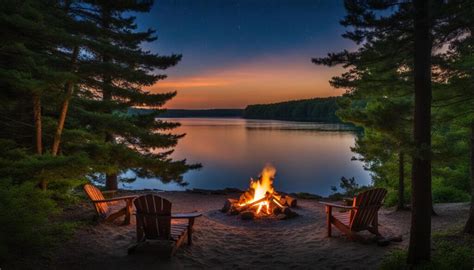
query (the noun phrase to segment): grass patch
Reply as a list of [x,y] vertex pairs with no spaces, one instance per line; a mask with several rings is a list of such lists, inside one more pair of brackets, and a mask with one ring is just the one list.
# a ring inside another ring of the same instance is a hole
[[28,268],[34,265],[23,267],[26,264],[31,264],[38,259],[48,259],[51,255],[52,250],[70,237],[77,226],[76,222],[66,222],[58,219],[62,210],[52,198],[52,192],[48,191],[40,191],[36,186],[31,183],[25,183],[18,185],[13,185],[6,180],[0,181],[0,229],[0,266],[7,268]]
[[437,232],[433,234],[433,242],[432,261],[423,263],[414,268],[410,268],[406,265],[407,251],[403,250],[397,250],[389,254],[382,262],[380,269],[383,270],[399,270],[406,269],[429,270],[470,270],[474,269],[474,236],[459,233],[460,229],[455,231],[451,230],[443,232]]

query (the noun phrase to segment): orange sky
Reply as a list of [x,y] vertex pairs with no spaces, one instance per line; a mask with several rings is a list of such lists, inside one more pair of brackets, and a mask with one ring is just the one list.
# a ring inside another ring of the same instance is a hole
[[282,58],[260,58],[242,65],[225,67],[217,71],[201,73],[197,72],[193,76],[183,77],[175,77],[171,76],[146,89],[156,93],[176,90],[179,94],[166,104],[166,108],[174,109],[179,108],[184,109],[231,108],[244,108],[248,104],[269,103],[291,100],[341,95],[345,90],[335,89],[330,86],[328,81],[333,76],[341,73],[342,68],[330,68],[318,66],[311,63],[311,57],[288,57]]

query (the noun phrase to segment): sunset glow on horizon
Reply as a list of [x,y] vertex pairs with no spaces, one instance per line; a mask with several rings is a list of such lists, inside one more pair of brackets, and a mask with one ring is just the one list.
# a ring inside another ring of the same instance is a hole
[[173,0],[161,0],[156,2],[151,13],[141,16],[139,25],[144,25],[157,29],[158,41],[143,45],[146,50],[163,55],[182,54],[182,59],[177,66],[158,72],[168,77],[145,89],[153,93],[177,91],[177,96],[166,104],[164,108],[177,109],[244,108],[248,105],[341,95],[345,90],[332,88],[328,81],[334,76],[341,73],[342,68],[329,68],[315,65],[310,61],[314,57],[324,56],[328,49],[341,50],[354,46],[341,37],[345,30],[338,23],[344,11],[342,1],[294,1],[290,0],[268,1],[230,1],[211,0],[199,1]]
[[275,60],[267,59],[248,64],[228,68],[224,70],[214,71],[196,76],[172,77],[159,82],[153,86],[146,89],[153,93],[162,93],[176,90],[178,95],[164,106],[170,109],[198,109],[221,108],[244,108],[248,105],[280,102],[284,101],[320,97],[338,96],[343,94],[345,90],[333,88],[328,82],[331,77],[338,73],[342,69],[329,69],[315,66],[309,60],[304,63],[289,63],[284,60]]

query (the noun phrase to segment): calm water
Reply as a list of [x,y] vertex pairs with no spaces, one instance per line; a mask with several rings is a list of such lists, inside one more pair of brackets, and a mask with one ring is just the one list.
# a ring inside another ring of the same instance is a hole
[[[166,120],[179,122],[183,125],[175,132],[188,134],[179,143],[173,156],[178,159],[186,158],[189,162],[199,162],[203,165],[202,169],[189,172],[183,176],[189,185],[185,188],[172,184],[164,184],[155,179],[138,179],[132,183],[122,183],[121,187],[127,189],[142,189],[183,190],[187,188],[220,189],[227,187],[233,187],[243,189],[248,187],[250,177],[256,177],[267,162],[273,164],[277,170],[274,186],[279,190],[286,192],[306,192],[323,195],[331,194],[330,186],[338,185],[341,176],[350,177],[354,176],[359,184],[365,185],[370,184],[370,174],[362,168],[362,164],[357,161],[351,161],[352,154],[349,148],[354,145],[355,136],[352,132],[344,131],[327,131],[339,127],[335,125],[267,120],[249,120],[234,118],[175,118]],[[317,131],[321,129],[326,131]]]

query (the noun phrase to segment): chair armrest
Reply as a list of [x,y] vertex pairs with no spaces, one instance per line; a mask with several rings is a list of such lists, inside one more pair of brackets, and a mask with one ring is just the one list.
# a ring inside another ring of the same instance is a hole
[[128,196],[125,196],[112,198],[108,199],[100,200],[93,200],[94,203],[111,202],[116,201],[127,200],[131,200],[137,197],[138,196],[132,195]]
[[187,219],[201,217],[202,215],[202,213],[194,212],[190,213],[180,213],[172,214],[171,217],[173,219]]
[[333,207],[337,208],[348,209],[357,209],[358,207],[342,205],[333,203],[325,202],[319,202],[319,203],[324,205]]

